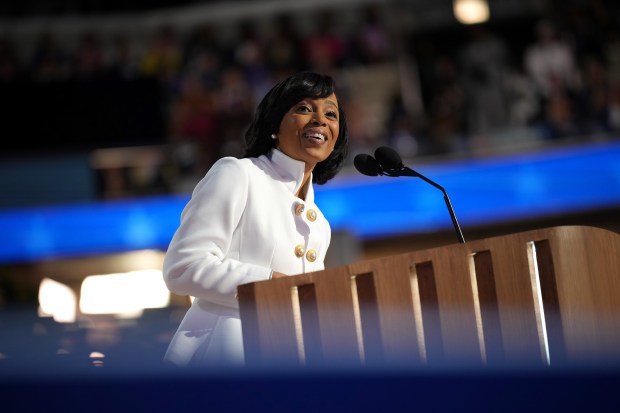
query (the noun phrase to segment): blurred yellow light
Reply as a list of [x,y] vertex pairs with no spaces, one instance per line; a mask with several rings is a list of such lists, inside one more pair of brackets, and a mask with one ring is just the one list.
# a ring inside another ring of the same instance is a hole
[[66,285],[48,278],[44,278],[40,283],[38,296],[39,304],[39,315],[44,316],[52,316],[56,322],[67,323],[72,323],[76,321],[77,299],[75,292],[71,288]]
[[476,24],[485,22],[489,20],[490,14],[488,2],[485,0],[454,0],[453,5],[453,9],[455,17],[458,21],[464,24]]
[[170,293],[163,280],[161,271],[153,269],[134,271],[124,273],[88,276],[84,280],[81,287],[80,309],[83,314],[115,314],[120,317],[126,318],[139,317],[145,308],[162,308],[169,305]]

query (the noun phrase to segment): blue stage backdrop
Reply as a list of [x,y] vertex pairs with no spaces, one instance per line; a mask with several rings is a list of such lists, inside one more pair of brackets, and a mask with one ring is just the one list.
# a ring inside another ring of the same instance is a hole
[[[562,214],[616,207],[620,207],[620,141],[565,147],[527,155],[514,155],[474,160],[452,161],[420,165],[407,165],[445,188],[452,202],[455,212],[467,238],[466,228],[486,224],[496,224],[534,218],[558,216]],[[190,197],[186,195],[151,197],[128,200],[0,210],[0,263],[25,262],[47,259],[111,253],[143,249],[165,249],[178,225],[180,213]],[[331,223],[333,231],[346,230],[364,239],[401,234],[451,229],[452,225],[441,191],[417,178],[368,177],[357,174],[344,174],[325,185],[316,187],[316,200]]]

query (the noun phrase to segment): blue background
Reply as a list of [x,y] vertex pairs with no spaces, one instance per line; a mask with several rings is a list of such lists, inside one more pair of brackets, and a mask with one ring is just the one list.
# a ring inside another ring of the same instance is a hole
[[[541,217],[551,217],[569,213],[619,207],[620,203],[620,141],[565,147],[532,154],[442,162],[408,166],[441,185],[446,189],[466,238],[466,228]],[[49,258],[102,254],[143,249],[165,249],[178,225],[180,214],[190,194],[170,196],[145,197],[120,201],[80,202],[25,208],[7,208],[0,210],[0,262],[26,262]],[[330,222],[333,231],[346,230],[363,239],[410,233],[449,230],[452,225],[441,191],[417,178],[368,177],[355,173],[345,173],[325,185],[316,187],[316,201]]]

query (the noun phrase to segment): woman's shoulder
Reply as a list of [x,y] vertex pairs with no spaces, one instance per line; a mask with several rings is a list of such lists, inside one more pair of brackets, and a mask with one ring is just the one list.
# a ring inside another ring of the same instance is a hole
[[204,177],[198,182],[193,191],[195,195],[199,193],[210,192],[217,188],[228,191],[234,188],[244,187],[243,183],[251,180],[253,164],[249,159],[227,156],[218,159],[209,169]]
[[252,158],[238,158],[231,156],[227,156],[218,159],[212,166],[209,172],[213,173],[213,172],[224,169],[230,171],[247,172],[255,167],[255,163]]
[[249,162],[251,162],[249,158],[239,158],[232,156],[225,156],[216,160],[216,162],[214,163],[212,168],[217,167],[224,165],[234,165],[243,166],[247,164]]
[[259,158],[238,158],[231,156],[227,156],[218,159],[211,167],[202,181],[222,180],[230,182],[233,180],[238,181],[251,179],[253,180],[262,175],[261,172],[265,167]]

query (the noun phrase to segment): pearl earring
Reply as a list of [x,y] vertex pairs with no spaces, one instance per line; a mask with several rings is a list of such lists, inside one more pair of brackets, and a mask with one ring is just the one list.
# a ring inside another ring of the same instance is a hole
[[271,134],[271,138],[274,140],[277,139],[277,138],[276,134]]

